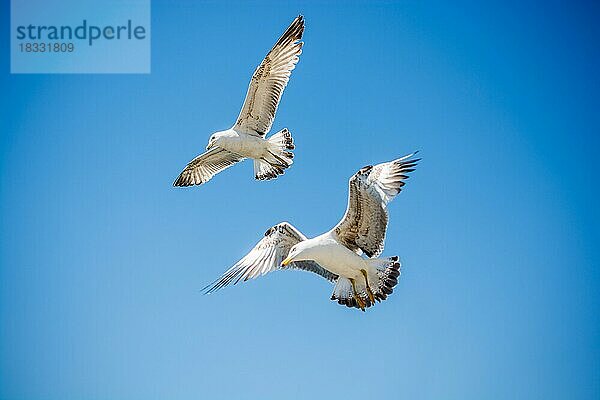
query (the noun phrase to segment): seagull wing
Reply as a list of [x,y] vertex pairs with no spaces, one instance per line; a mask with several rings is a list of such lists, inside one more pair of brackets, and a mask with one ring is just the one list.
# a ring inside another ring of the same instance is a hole
[[359,254],[363,252],[369,257],[378,257],[383,250],[388,218],[386,206],[401,190],[404,185],[409,173],[413,171],[419,159],[411,158],[417,153],[412,153],[396,160],[374,166],[367,166],[358,171],[349,181],[349,196],[347,209],[343,218],[332,231],[337,240],[343,245]]
[[233,129],[246,133],[263,137],[270,131],[281,96],[289,80],[291,73],[299,59],[302,50],[303,42],[299,42],[304,30],[304,20],[302,16],[298,16],[279,39],[253,74],[241,112]]
[[326,270],[313,261],[295,261],[284,267],[279,266],[294,245],[306,239],[303,234],[290,224],[286,222],[282,222],[266,231],[263,239],[259,241],[255,247],[245,256],[213,283],[204,288],[205,293],[210,293],[222,288],[230,284],[236,284],[241,281],[246,281],[260,276],[272,271],[280,269],[298,269],[313,272],[321,276],[330,281],[334,281],[338,276]]
[[216,174],[244,159],[244,157],[218,147],[216,147],[198,156],[188,163],[185,168],[174,182],[173,186],[186,186],[199,185],[208,181]]

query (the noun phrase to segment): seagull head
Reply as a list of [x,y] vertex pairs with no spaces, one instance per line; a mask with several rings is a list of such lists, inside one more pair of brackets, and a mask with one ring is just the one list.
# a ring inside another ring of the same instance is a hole
[[221,142],[235,137],[237,135],[231,130],[228,130],[224,131],[219,131],[214,133],[210,136],[206,150],[209,150],[215,147],[220,146]]
[[216,146],[218,138],[218,133],[216,133],[210,136],[206,149],[207,151],[212,149],[215,145]]
[[294,261],[300,261],[307,260],[311,259],[308,253],[308,249],[304,241],[297,244],[292,247],[289,252],[286,258],[282,261],[280,266],[284,267],[288,265]]

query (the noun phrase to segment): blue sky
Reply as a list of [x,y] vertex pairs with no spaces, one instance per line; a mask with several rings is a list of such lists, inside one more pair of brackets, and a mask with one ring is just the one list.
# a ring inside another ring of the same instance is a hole
[[[0,399],[188,399],[192,398],[303,399],[309,398],[534,399],[597,399],[600,395],[600,272],[598,188],[599,100],[598,6],[590,3],[480,2],[412,2],[397,4],[337,3],[234,4],[152,1],[152,73],[148,75],[9,75],[9,2],[1,6],[0,231]],[[312,274],[282,271],[205,297],[198,292],[251,248],[269,226],[286,219],[310,236],[330,228],[344,215],[348,178],[363,165],[390,160],[419,148],[423,160],[400,195],[390,206],[390,222],[384,255],[401,255],[404,267],[397,289],[389,299],[364,313],[329,302],[332,286]],[[211,132],[229,127],[237,116],[252,71],[293,18],[301,12],[306,18],[305,49],[280,105],[273,130],[290,127],[297,145],[294,167],[274,182],[254,182],[250,162],[226,171],[201,188],[175,189],[170,185],[187,161],[202,150]]]

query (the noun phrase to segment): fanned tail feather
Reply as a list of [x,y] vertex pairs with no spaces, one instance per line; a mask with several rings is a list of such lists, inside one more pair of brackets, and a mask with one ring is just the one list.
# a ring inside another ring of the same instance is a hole
[[342,305],[363,310],[372,306],[377,302],[384,301],[392,292],[398,281],[401,265],[397,256],[373,259],[366,260],[369,265],[367,272],[368,282],[368,288],[364,279],[355,280],[354,285],[350,279],[343,277],[339,277],[336,283],[331,299]]
[[290,150],[295,149],[292,136],[288,129],[284,128],[272,136],[267,141],[267,150],[268,154],[263,158],[254,160],[254,168],[255,178],[259,180],[266,180],[273,179],[282,174],[293,164],[293,159],[294,155]]
[[[398,281],[401,266],[398,255],[383,259],[372,259],[367,261],[376,269],[377,278],[378,278],[376,282],[369,281],[374,296],[377,301],[383,301],[391,294]],[[373,290],[374,285],[376,290]]]

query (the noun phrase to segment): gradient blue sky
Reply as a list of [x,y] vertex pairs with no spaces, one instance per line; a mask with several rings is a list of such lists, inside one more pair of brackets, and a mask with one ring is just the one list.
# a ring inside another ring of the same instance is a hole
[[[600,274],[598,180],[600,64],[598,6],[582,2],[451,2],[343,5],[334,3],[234,4],[152,1],[152,73],[148,75],[9,75],[9,5],[5,0],[1,6],[0,141],[0,399],[305,399],[309,398],[530,399],[598,399],[600,395]],[[401,255],[405,267],[396,291],[389,299],[364,313],[329,302],[331,285],[314,275],[284,271],[204,297],[197,291],[246,253],[270,225],[288,219],[310,237],[334,226],[346,209],[347,179],[361,166],[391,159],[420,148],[423,161],[392,206],[385,255]],[[305,51],[285,93],[273,128],[290,127],[297,144],[295,164],[284,176],[273,182],[254,182],[250,162],[226,171],[205,186],[181,190],[170,186],[184,164],[204,147],[211,132],[228,127],[237,116],[252,71],[293,18],[300,13],[306,16]]]

